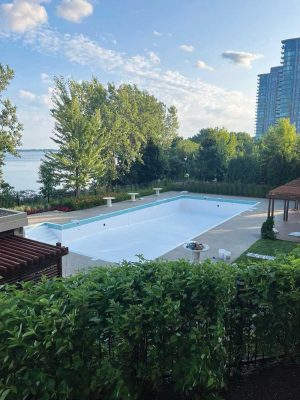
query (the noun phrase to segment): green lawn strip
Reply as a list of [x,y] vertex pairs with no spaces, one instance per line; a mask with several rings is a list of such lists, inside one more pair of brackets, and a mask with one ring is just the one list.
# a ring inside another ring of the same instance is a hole
[[247,257],[246,254],[250,252],[260,254],[272,256],[276,256],[277,253],[283,254],[287,254],[297,248],[300,248],[300,244],[295,242],[288,241],[282,240],[276,240],[260,239],[247,249],[239,258],[234,261],[237,263],[246,262],[251,261],[251,262],[255,261],[259,262],[264,260],[256,259],[252,257]]

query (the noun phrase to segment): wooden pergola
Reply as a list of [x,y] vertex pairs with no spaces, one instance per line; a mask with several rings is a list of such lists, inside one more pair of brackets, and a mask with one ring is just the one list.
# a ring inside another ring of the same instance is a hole
[[61,246],[59,242],[54,246],[11,234],[2,233],[0,237],[0,284],[9,283],[17,283],[23,281],[32,281],[36,282],[40,280],[42,276],[46,276],[49,278],[58,277],[62,276],[62,256],[68,254],[68,248]]
[[283,220],[286,221],[288,220],[288,214],[290,206],[290,201],[294,201],[295,206],[294,207],[295,209],[299,209],[300,193],[300,178],[298,178],[286,184],[273,189],[268,193],[267,198],[269,198],[268,212],[268,216],[274,216],[274,206],[275,200],[284,200],[284,209]]

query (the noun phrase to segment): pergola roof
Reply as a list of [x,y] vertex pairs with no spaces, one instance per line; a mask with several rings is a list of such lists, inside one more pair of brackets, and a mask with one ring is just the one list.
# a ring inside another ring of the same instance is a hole
[[267,197],[272,199],[291,200],[300,200],[300,178],[296,178],[298,179],[293,180],[286,184],[273,189],[268,193]]
[[10,235],[11,236],[0,236],[0,276],[4,278],[11,276],[23,274],[29,271],[41,270],[43,268],[56,264],[58,259],[61,259],[62,256],[68,254],[68,248],[59,246],[60,245],[55,246],[43,243],[22,237]]

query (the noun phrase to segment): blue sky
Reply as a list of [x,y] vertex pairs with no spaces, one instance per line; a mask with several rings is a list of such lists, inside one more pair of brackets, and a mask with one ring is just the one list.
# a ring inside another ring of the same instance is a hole
[[96,76],[104,83],[111,81],[117,83],[126,82],[135,83],[147,90],[169,105],[174,104],[178,110],[180,125],[180,134],[185,137],[193,135],[201,128],[211,126],[224,126],[229,129],[254,133],[255,101],[257,74],[267,72],[269,68],[280,63],[281,40],[300,36],[300,1],[293,0],[175,0],[0,0],[0,62],[11,65],[15,72],[15,77],[6,94],[17,104],[19,118],[24,123],[23,148],[38,148],[53,147],[50,137],[54,125],[49,113],[53,87],[52,76],[64,75],[78,80],[90,79],[92,75]]

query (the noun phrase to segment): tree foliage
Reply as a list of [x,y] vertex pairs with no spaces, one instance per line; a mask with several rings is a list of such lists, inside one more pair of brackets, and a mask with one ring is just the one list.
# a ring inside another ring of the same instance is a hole
[[200,145],[197,157],[197,177],[204,180],[214,180],[212,179],[222,180],[225,178],[229,161],[234,155],[236,151],[237,141],[236,135],[222,128],[221,129],[217,128],[213,129],[209,128],[210,129],[203,129],[195,136],[191,139]]
[[87,98],[78,91],[70,83],[67,88],[62,85],[62,81],[57,80],[57,86],[53,97],[54,107],[51,112],[55,120],[55,134],[53,140],[58,147],[58,151],[49,153],[47,157],[53,167],[57,181],[62,184],[67,188],[75,190],[76,195],[79,195],[80,190],[90,186],[93,181],[104,174],[105,168],[105,149],[106,141],[103,132],[100,110],[88,110]]
[[110,83],[106,88],[95,78],[90,81],[76,82],[72,80],[67,81],[62,78],[57,78],[52,115],[55,119],[55,135],[53,139],[58,147],[58,152],[48,156],[55,168],[55,172],[60,181],[65,187],[72,188],[78,193],[93,182],[97,182],[109,184],[130,171],[133,165],[143,164],[142,156],[150,145],[164,149],[168,147],[177,133],[178,124],[175,106],[168,108],[147,92],[139,89],[134,85],[122,85],[118,87]]
[[50,202],[50,198],[53,193],[55,188],[57,185],[57,177],[56,179],[54,172],[53,174],[54,168],[54,167],[50,161],[44,160],[43,160],[39,168],[39,178],[38,182],[42,184],[40,191],[42,195],[42,196],[46,198],[48,203]]
[[288,119],[282,119],[274,126],[270,127],[266,134],[262,138],[260,144],[260,154],[262,174],[263,174],[262,179],[267,182],[273,185],[277,185],[282,184],[293,178],[292,174],[297,156],[296,150],[297,136],[296,130],[294,125],[292,125]]
[[124,176],[125,177],[119,181],[122,183],[135,184],[151,182],[159,179],[163,177],[167,167],[167,160],[161,147],[150,140],[145,147],[142,155],[141,159],[136,161],[132,166],[130,172]]
[[[21,140],[22,124],[19,123],[16,112],[16,107],[12,104],[10,100],[2,97],[4,92],[7,88],[10,82],[14,76],[14,72],[9,66],[5,66],[0,63],[0,168],[4,165],[4,157],[5,153],[9,153],[17,156],[17,146],[21,145]],[[3,183],[2,171],[0,170],[0,182]]]

